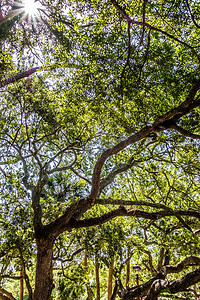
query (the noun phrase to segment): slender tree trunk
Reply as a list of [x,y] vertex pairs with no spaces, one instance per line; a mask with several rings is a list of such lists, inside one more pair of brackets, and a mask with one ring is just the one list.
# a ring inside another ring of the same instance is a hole
[[98,257],[96,254],[95,259],[95,269],[96,285],[96,300],[100,300],[100,286],[99,271],[99,266]]
[[108,300],[110,300],[110,299],[112,295],[112,282],[113,274],[114,260],[114,256],[111,260],[111,262],[109,266],[108,279]]
[[129,258],[130,254],[130,250],[128,246],[126,254],[127,263],[126,270],[126,288],[130,287],[129,286],[130,276],[130,259]]
[[84,254],[84,259],[83,264],[86,271],[87,271],[87,249],[85,249]]
[[54,287],[53,278],[53,265],[52,267],[53,251],[54,239],[49,238],[47,239],[37,239],[37,259],[36,272],[35,289],[34,296],[34,300],[50,300],[51,298],[51,294]]
[[167,249],[165,253],[164,261],[164,265],[169,265],[170,259],[170,253],[168,249]]
[[[87,249],[85,249],[84,256],[84,263],[83,261],[85,270],[86,276],[88,271],[87,258]],[[88,297],[87,295],[87,300],[92,300],[93,298],[91,290],[88,284],[89,283],[86,283],[87,293]]]
[[2,11],[0,7],[0,21],[4,20],[3,19]]
[[[26,273],[26,269],[24,260],[22,252],[20,248],[20,246],[18,249],[20,254],[21,264],[21,272],[23,276],[23,281],[24,279],[23,283],[24,285],[24,282],[25,282],[28,292],[29,295],[28,300],[33,300],[33,293],[32,288],[30,284],[29,279]],[[23,300],[23,296],[22,297],[21,295],[22,299]],[[24,288],[24,287],[23,285],[23,290]],[[22,291],[22,286],[21,289]]]
[[[139,276],[140,275],[136,274],[136,285],[139,286]],[[137,296],[137,300],[141,300],[141,299],[140,295],[138,298]],[[155,300],[156,300],[156,299],[155,298]]]
[[20,273],[20,277],[21,275],[22,277],[20,280],[20,289],[19,300],[23,300],[24,292],[24,275],[22,270]]

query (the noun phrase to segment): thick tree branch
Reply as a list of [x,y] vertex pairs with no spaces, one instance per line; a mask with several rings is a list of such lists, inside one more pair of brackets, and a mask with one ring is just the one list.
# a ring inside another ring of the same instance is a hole
[[156,300],[159,295],[161,291],[167,288],[173,294],[184,291],[187,291],[187,288],[199,282],[200,280],[200,269],[197,269],[196,271],[188,273],[187,275],[179,279],[171,281],[163,280],[156,280],[152,285],[150,290],[148,294],[144,299],[145,300]]
[[200,99],[194,101],[196,94],[200,88],[200,78],[192,87],[189,92],[188,96],[184,102],[175,108],[171,110],[165,114],[157,118],[153,124],[142,129],[140,131],[129,137],[126,140],[122,141],[113,147],[105,151],[99,158],[96,163],[93,174],[92,181],[92,188],[90,193],[89,198],[95,199],[99,193],[100,177],[101,171],[106,160],[111,156],[119,152],[128,146],[145,138],[149,136],[153,132],[158,132],[163,131],[170,128],[181,116],[185,115],[195,108],[200,106]]
[[164,209],[168,210],[171,209],[167,206],[163,204],[159,203],[153,203],[145,201],[135,201],[119,199],[114,199],[110,198],[106,199],[100,198],[98,200],[97,198],[95,202],[96,204],[105,205],[112,205],[129,206],[144,206],[151,207],[159,209]]
[[36,187],[33,189],[32,194],[32,205],[34,212],[34,219],[33,224],[34,222],[35,233],[36,237],[39,237],[41,234],[41,232],[44,227],[42,223],[42,209],[40,203],[40,199],[42,190],[44,186],[44,181],[42,180],[43,174],[40,174],[40,178],[38,180]]
[[114,147],[107,150],[99,157],[95,166],[92,179],[92,187],[91,192],[89,197],[95,199],[97,196],[99,191],[100,177],[101,171],[104,164],[107,159],[111,156],[118,153],[119,152],[131,144],[140,140],[146,137],[152,132],[153,128],[152,126],[149,126],[144,128],[137,133],[131,136],[127,139],[114,146]]
[[49,234],[47,235],[51,234],[55,236],[57,236],[61,233],[67,230],[70,231],[72,228],[70,224],[71,217],[72,219],[74,215],[74,214],[81,209],[87,209],[91,207],[91,201],[86,198],[82,198],[80,199],[67,208],[64,214],[52,222],[47,225],[45,225],[41,233],[42,235],[44,232],[44,235]]
[[[177,120],[181,118],[181,116],[185,115],[191,111],[193,109],[199,106],[200,106],[200,99],[197,99],[195,102],[194,99],[195,97],[197,92],[200,90],[200,79],[198,79],[195,84],[194,84],[190,90],[188,95],[185,101],[181,104],[175,108],[171,110],[165,114],[157,118],[155,122],[154,121],[153,126],[166,126],[165,129],[167,128],[171,128],[171,127]],[[168,124],[167,122],[168,120]]]
[[8,292],[7,290],[0,286],[0,294],[6,295],[7,299],[13,300],[17,300],[13,297],[12,293]]
[[[120,199],[115,200],[110,198],[106,199],[98,199],[94,202],[97,204],[104,205],[110,205],[131,206],[145,206],[154,208],[167,210],[171,210],[172,209],[163,204],[159,203],[154,203],[143,201],[128,201]],[[191,232],[194,233],[194,232],[190,226],[183,220],[181,216],[177,216],[178,219],[182,224],[185,227]]]
[[2,81],[0,81],[0,88],[4,87],[10,84],[18,81],[23,78],[26,78],[30,76],[36,72],[40,69],[40,67],[37,67],[33,68],[18,74],[8,78]]
[[178,217],[185,216],[190,216],[198,218],[200,217],[199,213],[194,211],[175,211],[167,209],[163,207],[164,211],[150,213],[133,209],[131,210],[120,209],[103,216],[99,218],[77,221],[83,214],[86,211],[94,204],[99,192],[101,172],[105,162],[109,157],[118,153],[125,148],[130,145],[145,138],[150,137],[151,133],[163,131],[170,128],[181,116],[185,115],[194,108],[200,105],[200,100],[194,101],[197,92],[200,88],[200,80],[199,78],[189,92],[188,96],[184,102],[175,108],[163,115],[157,118],[153,124],[142,129],[138,132],[104,152],[102,154],[98,159],[94,168],[92,179],[92,185],[90,194],[87,198],[82,198],[69,206],[66,210],[64,214],[49,224],[43,227],[42,232],[48,234],[53,234],[57,236],[65,230],[71,230],[71,228],[78,228],[98,225],[102,224],[115,217],[124,215],[125,216],[134,216],[154,220],[168,216],[174,216]]
[[168,216],[172,216],[176,217],[183,216],[193,217],[199,219],[200,221],[200,213],[190,210],[167,210],[156,212],[146,212],[141,210],[131,209],[127,209],[124,207],[120,207],[120,208],[109,212],[99,217],[84,219],[80,220],[72,219],[71,220],[69,224],[71,228],[82,228],[95,226],[103,224],[116,217],[123,216],[131,216],[133,217],[146,219],[153,220],[157,220]]
[[168,281],[164,280],[168,274],[175,273],[179,273],[187,267],[193,265],[200,265],[200,258],[192,256],[188,257],[181,262],[174,266],[168,265],[161,268],[157,275],[156,275],[147,282],[141,285],[132,287],[132,288],[122,291],[121,295],[121,299],[126,300],[131,300],[135,297],[147,295],[144,299],[147,300],[155,300],[159,294],[163,289],[167,287],[172,293],[176,293],[181,291],[185,291],[188,287],[200,281],[200,268],[195,271],[190,273],[178,280]]

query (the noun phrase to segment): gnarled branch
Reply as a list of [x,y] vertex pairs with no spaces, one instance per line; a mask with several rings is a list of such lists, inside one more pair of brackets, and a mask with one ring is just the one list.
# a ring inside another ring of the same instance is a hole
[[169,265],[163,266],[159,272],[152,278],[147,282],[138,286],[135,286],[129,289],[125,290],[121,292],[121,299],[126,300],[131,300],[135,297],[142,296],[146,295],[145,300],[155,300],[163,289],[168,288],[171,293],[176,293],[181,291],[185,291],[188,287],[200,281],[200,268],[193,272],[188,273],[187,275],[179,279],[170,281],[165,280],[167,274],[174,273],[178,273],[185,269],[185,268],[189,266],[194,265],[200,266],[200,257],[191,256],[186,258],[181,262],[174,266]]

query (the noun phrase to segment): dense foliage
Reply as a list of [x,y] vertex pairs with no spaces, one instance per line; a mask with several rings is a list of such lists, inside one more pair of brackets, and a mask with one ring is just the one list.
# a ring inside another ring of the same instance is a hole
[[35,2],[38,6],[34,14],[27,13],[23,1],[2,0],[0,6],[0,167],[0,299],[38,300],[61,299],[140,299],[151,300],[168,298],[175,299],[198,299],[200,278],[199,235],[200,230],[199,189],[200,165],[199,161],[200,117],[200,52],[199,30],[200,26],[200,3],[196,0],[95,1],[49,0]]

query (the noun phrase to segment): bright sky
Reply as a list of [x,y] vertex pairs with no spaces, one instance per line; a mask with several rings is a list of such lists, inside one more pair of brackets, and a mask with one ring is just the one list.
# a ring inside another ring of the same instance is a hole
[[38,14],[39,11],[38,10],[41,6],[39,2],[38,1],[30,0],[24,0],[25,12],[28,14],[33,16]]

